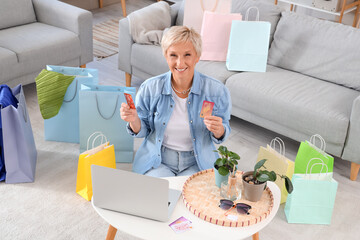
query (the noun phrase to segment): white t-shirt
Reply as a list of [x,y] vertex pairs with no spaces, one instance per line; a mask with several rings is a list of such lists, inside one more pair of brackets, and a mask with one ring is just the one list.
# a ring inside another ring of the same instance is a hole
[[168,148],[178,151],[189,151],[193,150],[192,139],[190,131],[189,121],[187,107],[187,98],[179,98],[173,90],[172,93],[175,102],[173,112],[166,127],[164,134],[163,145]]

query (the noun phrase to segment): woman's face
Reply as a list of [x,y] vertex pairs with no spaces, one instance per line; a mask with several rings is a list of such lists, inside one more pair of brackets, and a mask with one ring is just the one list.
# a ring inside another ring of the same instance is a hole
[[200,58],[197,54],[193,45],[191,42],[183,42],[181,43],[177,43],[170,46],[167,51],[165,57],[173,77],[175,81],[191,81],[193,77],[196,63],[198,62]]

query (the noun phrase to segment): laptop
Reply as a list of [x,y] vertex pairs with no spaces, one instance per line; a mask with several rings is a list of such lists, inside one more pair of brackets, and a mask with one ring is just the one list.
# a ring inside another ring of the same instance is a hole
[[92,199],[94,206],[123,213],[129,214],[150,219],[166,222],[170,217],[174,209],[181,194],[181,191],[173,189],[169,189],[169,184],[168,180],[154,177],[147,176],[127,171],[95,165],[91,165],[91,171],[93,194],[93,199]]

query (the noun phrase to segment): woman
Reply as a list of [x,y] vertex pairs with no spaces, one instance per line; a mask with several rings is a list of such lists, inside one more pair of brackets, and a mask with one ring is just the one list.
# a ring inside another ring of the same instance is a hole
[[[214,143],[220,144],[229,136],[230,130],[229,122],[231,107],[231,102],[229,92],[221,82],[195,71],[195,66],[201,55],[201,37],[197,32],[184,26],[176,26],[169,29],[163,36],[161,44],[163,52],[169,67],[170,71],[161,75],[148,79],[140,86],[136,99],[136,109],[130,109],[126,103],[122,103],[120,111],[121,118],[128,123],[128,132],[135,137],[146,137],[136,154],[133,165],[133,171],[142,174],[159,177],[190,175],[201,170],[212,168],[215,161],[218,157]],[[212,115],[201,118],[200,114],[204,100],[214,103]]]

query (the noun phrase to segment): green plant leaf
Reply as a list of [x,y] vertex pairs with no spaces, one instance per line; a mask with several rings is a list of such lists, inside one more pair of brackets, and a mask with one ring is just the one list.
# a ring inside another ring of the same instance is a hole
[[266,161],[266,159],[263,159],[261,160],[255,164],[254,168],[254,172],[258,172],[256,171],[263,166]]
[[228,168],[227,168],[223,166],[218,169],[219,174],[224,175],[222,176],[226,176],[229,172]]
[[230,162],[234,165],[238,165],[238,161],[236,160],[230,160]]
[[286,189],[289,194],[292,193],[293,189],[293,185],[291,181],[287,176],[283,176],[285,179],[285,183]]
[[221,158],[219,158],[215,161],[214,165],[220,166],[219,165],[221,161]]
[[260,173],[258,177],[257,175],[256,181],[257,180],[260,182],[265,182],[270,180],[270,177],[265,173]]
[[220,155],[222,155],[222,157],[226,157],[227,153],[228,152],[227,147],[223,146],[221,146],[218,148],[218,153],[219,151]]
[[239,160],[240,160],[240,156],[237,154],[231,151],[230,150],[229,155],[230,159]]
[[274,171],[268,172],[267,170],[268,174],[269,177],[271,182],[272,181],[275,182],[277,178],[276,173]]

